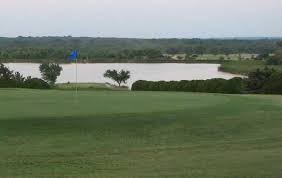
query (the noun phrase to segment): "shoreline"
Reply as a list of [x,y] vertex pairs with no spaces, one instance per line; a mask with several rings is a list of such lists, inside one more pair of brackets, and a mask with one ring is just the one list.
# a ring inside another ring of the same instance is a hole
[[[114,60],[108,59],[110,60],[78,60],[78,63],[83,64],[89,64],[112,63],[127,63],[140,64],[138,63],[145,64],[152,64],[157,63],[155,64],[166,63],[175,63],[186,64],[201,63],[216,64],[228,62],[230,61],[214,60],[149,60],[151,61],[145,60],[126,60],[128,59],[120,60]],[[46,62],[62,64],[70,64],[73,62],[69,62],[66,58],[66,60],[59,60],[41,59],[27,60],[23,59],[5,60],[2,59],[0,63],[42,63]]]

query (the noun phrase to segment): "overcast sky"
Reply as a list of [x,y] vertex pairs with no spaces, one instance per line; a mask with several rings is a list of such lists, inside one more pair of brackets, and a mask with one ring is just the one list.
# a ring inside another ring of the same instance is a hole
[[64,36],[68,35],[77,36],[106,37],[167,38],[194,38],[199,37],[204,38],[227,37],[265,37],[282,36],[282,0],[0,0],[0,36]]

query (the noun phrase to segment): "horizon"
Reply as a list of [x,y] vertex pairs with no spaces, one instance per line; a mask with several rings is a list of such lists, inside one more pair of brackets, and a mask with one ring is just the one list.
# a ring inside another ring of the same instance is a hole
[[0,38],[92,38],[111,39],[131,39],[150,40],[162,40],[168,39],[187,40],[191,40],[195,39],[206,40],[256,40],[271,39],[278,40],[282,39],[282,36],[260,36],[262,37],[256,36],[249,36],[243,37],[245,36],[231,37],[211,37],[213,38],[205,37],[207,38],[203,37],[180,38],[172,37],[168,38],[162,37],[164,38],[146,38],[128,37],[110,37],[104,36],[106,37],[92,36],[77,36],[66,35],[62,36],[0,36]]

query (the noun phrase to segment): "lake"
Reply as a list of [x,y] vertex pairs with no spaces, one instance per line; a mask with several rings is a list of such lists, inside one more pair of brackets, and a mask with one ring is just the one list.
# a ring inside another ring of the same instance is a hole
[[[89,83],[93,82],[98,83],[104,83],[106,82],[113,83],[112,81],[103,77],[104,72],[108,69],[114,69],[119,70],[123,69],[131,71],[131,78],[128,82],[127,85],[131,86],[134,82],[138,80],[160,81],[162,80],[167,81],[194,80],[202,80],[214,78],[219,78],[230,79],[234,77],[241,77],[240,75],[236,75],[222,72],[218,71],[219,64],[175,64],[171,63],[159,64],[149,64],[115,63],[98,63],[92,64],[78,64],[78,82],[83,83]],[[11,70],[19,72],[25,76],[29,76],[41,78],[41,75],[39,71],[39,64],[31,63],[8,63],[4,64],[10,68]],[[63,69],[62,73],[60,77],[58,77],[57,83],[75,82],[75,64],[62,64]]]

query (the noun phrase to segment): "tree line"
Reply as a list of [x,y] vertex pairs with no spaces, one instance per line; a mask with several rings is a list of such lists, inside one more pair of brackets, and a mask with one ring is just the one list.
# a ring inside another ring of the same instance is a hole
[[76,49],[80,51],[80,55],[79,57],[82,61],[89,62],[101,61],[118,62],[120,61],[125,62],[130,60],[141,61],[159,60],[163,58],[163,54],[188,54],[189,56],[194,54],[198,55],[203,54],[234,54],[241,53],[270,54],[277,50],[277,45],[275,44],[281,40],[277,39],[258,39],[254,40],[248,39],[137,39],[115,38],[100,38],[78,37],[19,37],[15,38],[0,38],[0,61],[9,62],[13,61],[18,62],[22,61],[37,62],[44,62],[48,61],[59,62],[65,62],[65,60],[72,49]]

